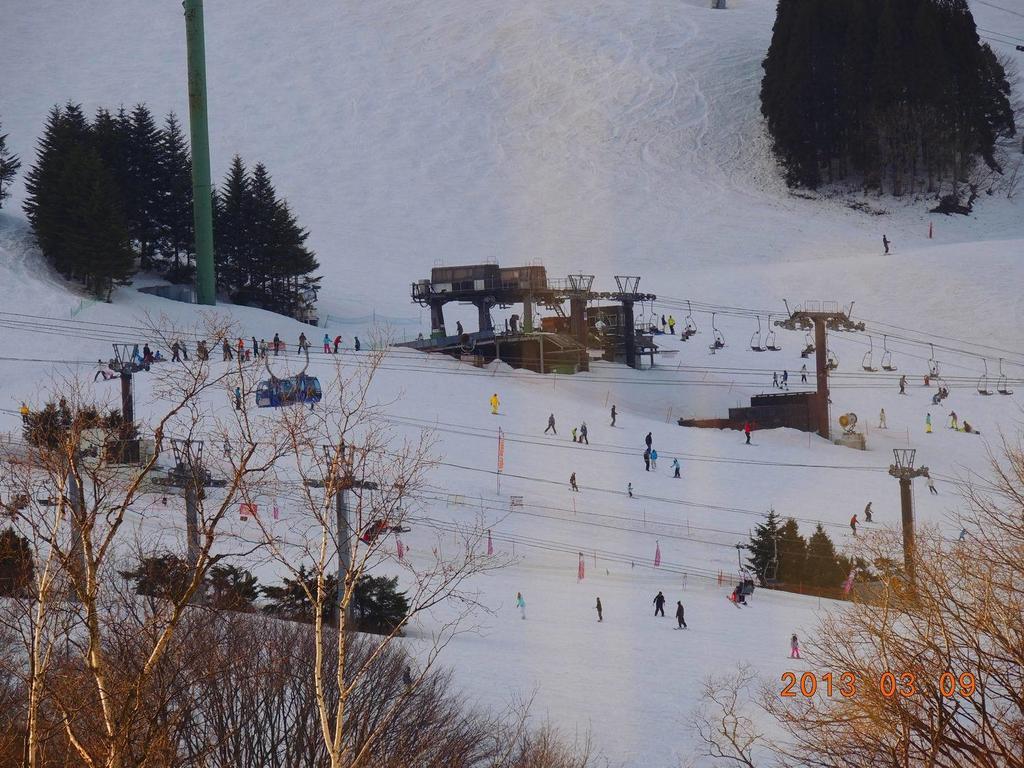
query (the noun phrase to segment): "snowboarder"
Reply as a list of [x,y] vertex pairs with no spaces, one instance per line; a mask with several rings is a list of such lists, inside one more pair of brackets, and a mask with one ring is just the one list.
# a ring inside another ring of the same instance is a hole
[[587,426],[585,422],[582,422],[579,431],[579,442],[589,445],[588,436]]
[[925,430],[926,434],[932,434],[932,424],[930,412],[926,414],[925,426]]
[[517,598],[516,596],[515,606],[520,609],[521,615],[521,619],[526,619],[525,608],[526,604],[521,592],[517,592]]
[[603,610],[601,601],[600,597],[597,597],[596,602],[596,609],[598,617],[598,622],[603,622]]
[[807,383],[807,376],[808,372],[806,364],[803,364],[801,368],[801,383]]
[[677,479],[681,477],[681,469],[680,464],[678,458],[673,458],[672,465],[673,473],[673,477]]
[[886,416],[884,408],[881,408],[879,415],[879,429],[887,429]]
[[653,603],[655,606],[655,616],[661,615],[664,618],[664,605],[666,598],[660,590],[655,597]]
[[242,400],[240,387],[236,386],[234,389],[234,404],[236,410],[241,410],[241,402]]
[[342,341],[341,335],[339,334],[334,338],[333,345],[333,353],[338,354]]
[[549,417],[546,429],[544,430],[544,434],[547,434],[549,430],[554,434],[557,435],[557,431],[555,427],[555,418],[552,412]]
[[926,475],[926,483],[928,487],[929,491],[932,495],[938,495],[938,492],[936,488],[933,480],[930,475]]
[[648,432],[645,438],[645,444],[649,450],[652,446],[653,439],[652,437],[652,433]]
[[799,644],[798,636],[794,633],[791,637],[791,651],[790,658],[800,659]]
[[499,411],[500,401],[497,393],[493,393],[489,401],[491,408],[492,415],[497,415]]
[[857,534],[857,528],[858,522],[856,513],[851,518],[850,522],[850,526],[853,534],[855,537]]
[[651,469],[656,470],[656,464],[658,455],[656,449],[652,449],[650,452],[650,461]]
[[950,428],[957,430],[959,429],[958,417],[955,411],[951,411],[949,415],[950,417]]
[[180,362],[180,347],[179,342],[175,340],[171,346],[172,358],[172,362]]
[[885,255],[889,255],[890,251],[890,242],[885,234],[883,234],[882,243],[883,241],[884,253]]
[[464,333],[463,327],[461,323],[461,321],[457,321],[456,326],[456,330],[457,336],[461,337]]
[[907,380],[905,375],[901,375],[899,382],[899,394],[906,394],[905,391]]
[[745,444],[750,446],[751,442],[752,425],[750,421],[745,421],[743,429],[746,439]]
[[651,448],[646,448],[643,456],[645,464],[645,470],[649,472],[651,468]]
[[329,335],[325,333],[323,339],[323,353],[327,354],[331,353],[331,341]]
[[865,522],[870,523],[872,522],[872,503],[873,502],[869,501],[866,506],[864,510]]
[[579,492],[579,489],[577,485],[576,478],[576,472],[572,472],[569,479],[571,490],[575,492]]
[[357,336],[355,337],[354,338],[354,349],[357,353],[361,350],[361,345],[360,341]]
[[773,388],[779,388],[779,381],[777,372],[773,372],[773,380],[772,384]]
[[682,629],[688,628],[686,626],[684,608],[681,601],[677,601],[677,607],[675,615],[676,616],[678,625],[677,628]]
[[616,419],[617,411],[614,403],[611,408],[611,424],[610,426],[614,427]]
[[574,427],[571,430],[571,438],[574,443],[578,442],[577,435],[577,429],[578,428]]

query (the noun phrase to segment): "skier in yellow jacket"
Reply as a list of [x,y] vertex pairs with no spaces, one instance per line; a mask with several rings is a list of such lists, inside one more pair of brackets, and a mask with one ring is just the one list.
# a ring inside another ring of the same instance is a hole
[[497,393],[494,393],[489,401],[491,407],[491,411],[493,415],[497,415],[500,403]]

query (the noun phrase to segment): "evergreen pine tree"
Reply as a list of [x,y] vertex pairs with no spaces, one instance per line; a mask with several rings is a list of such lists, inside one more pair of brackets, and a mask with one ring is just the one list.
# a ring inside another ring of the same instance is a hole
[[153,268],[159,237],[159,223],[162,200],[161,196],[160,133],[148,108],[143,104],[138,104],[132,110],[129,118],[126,151],[127,176],[124,185],[124,214],[130,238],[138,251],[143,269]]
[[397,590],[398,578],[376,577],[364,574],[357,582],[353,591],[351,608],[357,627],[361,631],[382,634],[389,634],[397,628],[408,615],[409,605],[404,593]]
[[215,210],[214,235],[215,239],[217,283],[220,289],[229,295],[234,295],[245,286],[244,272],[249,262],[250,238],[248,229],[250,218],[248,212],[250,179],[241,158],[237,154],[233,159],[223,185],[214,198]]
[[[317,579],[315,574],[307,572],[303,564],[294,578],[285,577],[281,586],[264,586],[262,591],[268,602],[263,608],[264,613],[287,620],[311,623],[315,620],[313,604],[307,595],[307,589],[312,595],[317,595]],[[325,620],[332,620],[336,614],[337,577],[329,573],[324,578],[322,602]]]
[[274,214],[274,236],[268,258],[273,280],[269,308],[290,316],[296,316],[299,309],[304,305],[306,292],[318,290],[321,278],[312,274],[320,268],[314,253],[304,246],[309,234],[299,226],[285,200],[277,204]]
[[19,535],[13,528],[9,527],[0,532],[0,597],[25,597],[31,592],[34,573],[34,563],[32,551],[28,540]]
[[807,559],[805,573],[805,580],[812,585],[827,587],[839,586],[847,574],[841,570],[833,542],[824,530],[822,524],[818,523],[807,544]]
[[777,550],[777,540],[779,533],[779,517],[773,508],[768,514],[765,522],[757,525],[746,548],[750,553],[747,562],[752,571],[757,575],[763,585],[768,577],[775,577]]
[[789,584],[797,584],[804,581],[804,575],[807,545],[805,539],[799,534],[797,521],[789,517],[779,529],[779,552],[778,579],[782,582]]
[[157,227],[159,234],[159,253],[168,263],[168,277],[174,282],[189,282],[193,276],[192,262],[194,258],[194,225],[192,205],[192,170],[189,149],[180,125],[174,113],[170,113],[160,134],[160,182],[158,189],[160,202],[157,219]]
[[205,595],[208,602],[212,607],[237,611],[251,611],[259,593],[258,580],[248,570],[229,565],[218,564],[212,567],[207,578]]
[[21,163],[19,157],[10,153],[6,147],[7,134],[0,133],[0,210],[3,206],[3,202],[10,194],[8,188],[20,167]]

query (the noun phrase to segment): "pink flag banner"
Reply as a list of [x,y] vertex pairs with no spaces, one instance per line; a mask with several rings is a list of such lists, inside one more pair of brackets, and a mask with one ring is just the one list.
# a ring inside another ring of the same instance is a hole
[[660,542],[656,542],[656,548],[654,560],[654,567],[660,567],[661,563],[661,557]]
[[396,543],[397,555],[400,561],[404,559],[405,552],[405,548],[403,543],[398,535],[396,535]]
[[582,581],[585,576],[585,566],[584,559],[582,553],[579,553],[578,570],[578,581]]
[[493,555],[494,551],[492,538],[490,529],[488,531],[487,544],[487,556]]
[[257,511],[257,505],[250,503],[241,503],[239,507],[240,519],[242,521],[246,521],[250,517],[256,517]]

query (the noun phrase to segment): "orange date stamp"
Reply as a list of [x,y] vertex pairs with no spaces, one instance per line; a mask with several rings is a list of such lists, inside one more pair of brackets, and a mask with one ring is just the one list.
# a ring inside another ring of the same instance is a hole
[[968,672],[957,675],[949,671],[944,672],[935,680],[929,680],[922,684],[914,673],[885,671],[877,680],[862,680],[851,672],[816,674],[812,672],[797,673],[787,671],[781,675],[781,682],[785,684],[779,695],[785,698],[805,697],[810,698],[820,694],[830,698],[837,694],[846,698],[854,697],[867,686],[872,687],[887,698],[900,697],[909,698],[922,692],[922,688],[927,691],[935,690],[945,698],[971,698],[976,690],[975,676]]

